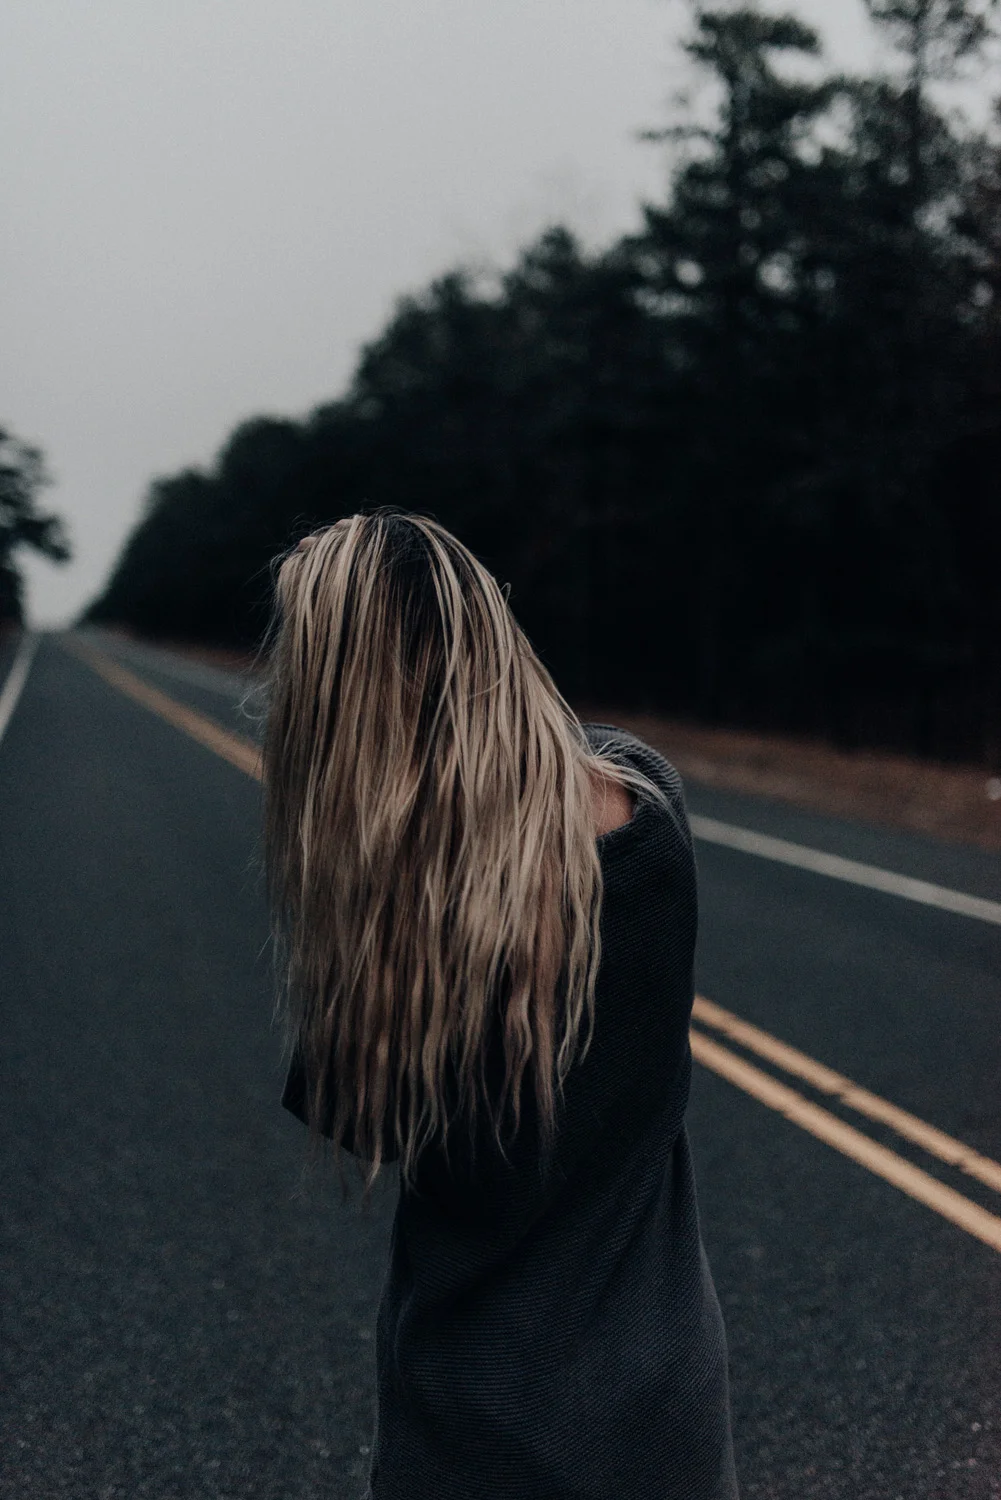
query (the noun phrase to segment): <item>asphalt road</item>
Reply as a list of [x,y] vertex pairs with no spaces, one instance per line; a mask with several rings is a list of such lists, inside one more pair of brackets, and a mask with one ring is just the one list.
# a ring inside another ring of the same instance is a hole
[[[278,1107],[282,1070],[272,999],[258,847],[259,787],[236,768],[103,681],[55,640],[44,640],[0,746],[0,1102],[3,1163],[0,1496],[20,1499],[353,1500],[363,1489],[373,1417],[374,1325],[396,1192],[390,1172],[368,1216],[304,1173],[304,1130]],[[786,1500],[982,1500],[1001,1495],[1001,1253],[700,1065],[689,1112],[704,1235],[729,1333],[735,1439],[742,1494]],[[997,1161],[1001,1161],[1001,928],[716,846],[699,843],[701,914],[697,986],[702,994]],[[995,900],[1001,898],[1001,863],[993,856],[689,786],[692,811]],[[144,648],[116,644],[111,654],[166,694],[243,735],[251,733],[235,676]],[[998,1215],[1001,1195],[825,1099],[825,1107]]]

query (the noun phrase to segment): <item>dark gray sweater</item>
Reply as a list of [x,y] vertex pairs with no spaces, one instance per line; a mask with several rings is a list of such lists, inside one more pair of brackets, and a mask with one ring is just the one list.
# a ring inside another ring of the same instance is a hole
[[[594,1037],[587,1058],[567,1076],[552,1168],[541,1175],[536,1130],[529,1110],[504,1166],[482,1131],[474,1168],[450,1143],[450,1171],[436,1148],[420,1158],[415,1192],[399,1196],[377,1329],[378,1414],[368,1497],[385,1500],[733,1500],[738,1495],[733,1465],[724,1328],[700,1234],[692,1162],[684,1121],[691,1071],[689,1040],[697,914],[695,866],[679,776],[662,756],[627,732],[608,725],[585,725],[588,741],[637,766],[669,794],[671,814],[642,797],[630,822],[597,840],[605,883]],[[293,1063],[282,1102],[302,1117],[303,1078]],[[495,1050],[488,1081],[503,1061]]]

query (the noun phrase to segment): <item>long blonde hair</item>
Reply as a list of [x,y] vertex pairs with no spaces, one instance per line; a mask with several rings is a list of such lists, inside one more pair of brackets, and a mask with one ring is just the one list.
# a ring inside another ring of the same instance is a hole
[[[586,1055],[593,1032],[602,884],[590,782],[594,771],[661,800],[661,791],[637,771],[591,751],[582,727],[517,624],[495,579],[457,538],[427,516],[383,508],[337,521],[280,564],[264,746],[265,852],[288,1047],[298,1052],[308,1081],[307,1112],[314,1137],[329,1135],[337,1156],[349,1127],[355,1153],[369,1162],[366,1197],[383,1161],[383,1139],[394,1140],[403,1179],[412,1185],[418,1154],[433,1137],[447,1135],[446,1070],[452,1067],[473,1140],[478,1109],[486,1107],[502,1155],[501,1124],[509,1104],[517,1132],[525,1073],[533,1084],[544,1156],[553,1144],[556,1106],[587,1015]],[[489,1098],[483,1064],[493,1023],[502,1034],[506,1073],[499,1100]]]

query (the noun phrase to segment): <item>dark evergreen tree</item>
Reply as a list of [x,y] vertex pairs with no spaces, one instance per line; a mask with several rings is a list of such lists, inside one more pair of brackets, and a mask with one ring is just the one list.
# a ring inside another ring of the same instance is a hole
[[[739,684],[754,689],[745,644],[767,644],[768,616],[776,598],[769,576],[749,577],[749,566],[767,564],[768,509],[777,505],[784,488],[803,486],[803,466],[815,458],[815,443],[803,425],[826,410],[826,395],[812,356],[840,233],[841,161],[831,148],[816,149],[812,131],[838,95],[838,80],[815,83],[787,77],[777,67],[781,56],[818,57],[817,33],[791,16],[768,16],[750,9],[696,10],[694,32],[684,49],[717,84],[721,98],[717,120],[707,128],[684,124],[646,135],[694,146],[675,177],[667,204],[646,209],[646,233],[634,244],[662,319],[671,362],[678,374],[672,398],[685,408],[687,440],[672,478],[685,515],[684,544],[695,565],[687,579],[690,591],[686,648],[695,669],[692,705],[703,718],[743,709]],[[788,622],[776,617],[773,628],[783,631]]]
[[69,560],[70,551],[63,523],[57,516],[41,512],[38,507],[38,493],[49,481],[40,450],[15,438],[7,431],[0,428],[0,622],[21,623],[23,618],[22,580],[16,564],[15,552],[26,545],[57,562]]

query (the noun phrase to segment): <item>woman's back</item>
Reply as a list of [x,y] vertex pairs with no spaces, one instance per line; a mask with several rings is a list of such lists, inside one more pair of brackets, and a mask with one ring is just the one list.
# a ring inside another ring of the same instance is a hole
[[684,1117],[692,1062],[688,1039],[697,912],[694,860],[677,773],[648,745],[607,725],[582,726],[512,614],[504,591],[469,549],[431,518],[382,509],[341,519],[303,542],[279,566],[268,719],[263,749],[266,860],[291,1064],[283,1102],[321,1134],[367,1161],[366,1192],[385,1160],[399,1160],[400,1192],[377,1335],[378,1419],[371,1474],[372,1500],[664,1500],[733,1500],[724,1328],[702,1248]]
[[725,1340],[719,1309],[700,1239],[693,1172],[684,1120],[692,1064],[688,1040],[697,913],[694,861],[679,779],[664,758],[623,730],[588,724],[588,740],[641,769],[669,795],[670,814],[642,797],[632,819],[598,840],[604,883],[595,1027],[589,1052],[567,1075],[551,1168],[540,1172],[538,1135],[529,1110],[504,1164],[483,1132],[472,1164],[460,1146],[424,1153],[414,1191],[401,1191],[377,1332],[378,1422],[370,1485],[374,1500],[609,1500],[609,1496],[719,1500],[737,1495],[730,1436]]

